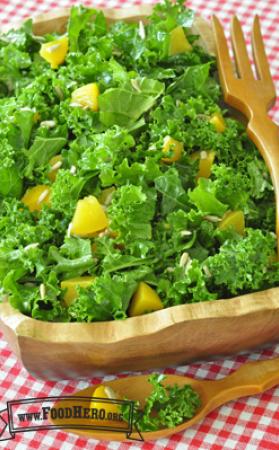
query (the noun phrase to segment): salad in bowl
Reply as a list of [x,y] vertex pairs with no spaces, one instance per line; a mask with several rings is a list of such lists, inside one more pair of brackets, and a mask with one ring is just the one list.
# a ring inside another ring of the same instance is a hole
[[0,35],[0,145],[1,150],[0,185],[0,280],[2,296],[8,296],[11,305],[25,315],[38,320],[53,322],[91,322],[124,319],[179,305],[225,299],[277,286],[279,281],[279,266],[276,260],[275,211],[274,192],[267,168],[257,149],[247,136],[244,125],[233,117],[223,103],[214,56],[204,49],[197,34],[193,32],[194,13],[180,1],[174,4],[167,0],[155,6],[148,21],[131,22],[117,21],[108,26],[103,12],[79,6],[72,7],[65,34],[54,32],[38,36],[33,34],[31,19],[19,28]]

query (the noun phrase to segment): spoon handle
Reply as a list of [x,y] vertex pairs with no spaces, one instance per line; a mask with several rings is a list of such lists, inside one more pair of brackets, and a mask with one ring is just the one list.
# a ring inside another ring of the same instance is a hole
[[[229,376],[217,381],[212,383],[208,386],[211,390],[210,409],[211,410],[229,401],[240,397],[258,394],[279,384],[279,358],[252,362],[245,364]],[[214,383],[214,390],[213,388],[213,384]]]

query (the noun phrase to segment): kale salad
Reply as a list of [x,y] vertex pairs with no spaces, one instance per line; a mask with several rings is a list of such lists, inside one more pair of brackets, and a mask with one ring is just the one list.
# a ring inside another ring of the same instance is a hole
[[147,24],[118,22],[108,25],[102,12],[78,6],[72,8],[65,33],[36,36],[32,33],[32,21],[28,20],[18,29],[0,35],[0,157],[0,281],[2,298],[8,295],[10,303],[24,314],[39,320],[62,322],[86,322],[122,319],[181,304],[229,298],[279,285],[279,265],[276,261],[275,204],[273,187],[265,164],[256,148],[247,136],[244,125],[230,116],[223,102],[214,59],[199,44],[199,37],[190,31],[196,15],[181,2],[166,1],[155,6]]

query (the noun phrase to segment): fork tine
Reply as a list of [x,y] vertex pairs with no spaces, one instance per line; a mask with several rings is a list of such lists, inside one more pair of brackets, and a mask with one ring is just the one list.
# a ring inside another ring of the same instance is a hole
[[238,72],[240,77],[253,78],[253,73],[251,67],[244,37],[240,22],[235,15],[232,20],[231,27],[231,35],[236,64]]
[[221,84],[223,88],[224,94],[227,90],[226,85],[234,79],[235,79],[234,75],[232,62],[229,54],[229,50],[223,28],[218,18],[213,14],[212,19],[213,32],[215,36],[216,48],[219,75]]
[[[273,82],[269,67],[269,64],[266,55],[262,36],[260,26],[259,16],[256,15],[253,23],[252,38],[252,45],[254,57],[255,64],[258,76],[262,80],[273,85]],[[275,94],[275,90],[274,88],[274,96]]]

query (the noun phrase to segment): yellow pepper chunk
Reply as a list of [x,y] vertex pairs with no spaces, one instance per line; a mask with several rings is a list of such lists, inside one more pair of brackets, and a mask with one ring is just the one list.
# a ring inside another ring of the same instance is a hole
[[63,289],[67,289],[65,293],[63,298],[67,306],[69,306],[75,301],[78,296],[77,287],[85,288],[90,286],[94,281],[96,277],[88,276],[83,276],[61,281],[61,288]]
[[50,198],[51,190],[49,186],[45,185],[37,185],[37,186],[27,189],[27,190],[21,200],[29,209],[31,212],[35,211],[39,211],[41,210],[43,205],[46,204],[50,204]]
[[224,217],[223,217],[222,221],[219,222],[218,227],[221,230],[225,230],[230,228],[231,227],[235,229],[235,231],[241,235],[244,235],[245,229],[245,220],[243,212],[240,210],[236,211],[232,211],[225,213]]
[[176,54],[188,52],[192,50],[192,47],[187,38],[185,34],[182,26],[178,26],[170,32],[170,36],[169,53],[170,56],[176,55]]
[[104,210],[102,206],[99,202],[96,197],[92,196],[88,196],[78,201],[77,204],[73,219],[72,220],[71,234],[82,237],[92,237],[96,235],[96,233],[107,228],[108,224],[108,220]]
[[61,65],[65,60],[68,50],[68,37],[65,36],[63,37],[53,41],[42,44],[41,46],[40,53],[39,51],[40,56],[50,63],[52,69],[57,69],[59,65]]
[[[106,425],[110,424],[115,426],[116,424],[119,428],[119,423],[121,423],[120,415],[122,417],[121,409],[120,405],[112,403],[108,403],[92,399],[90,406],[92,413],[93,422],[100,425]],[[110,399],[115,400],[120,399],[120,396],[109,386],[100,385],[94,390],[93,397],[106,399]],[[123,427],[127,426],[123,420]],[[118,422],[117,424],[114,422]]]
[[218,112],[217,112],[213,114],[210,119],[210,123],[211,123],[214,125],[217,132],[222,133],[224,132],[226,127],[224,119],[222,115]]
[[140,282],[138,287],[131,301],[129,308],[128,315],[132,317],[144,314],[150,312],[159,310],[164,308],[163,304],[161,300],[155,290],[153,289],[147,284],[143,282]]
[[62,155],[56,155],[50,159],[49,163],[51,167],[48,173],[48,177],[50,181],[54,182],[56,178],[58,171],[60,168],[62,164]]
[[[99,385],[95,390],[93,394],[93,397],[95,397],[107,399],[119,399],[119,397],[117,393],[110,387],[109,386]],[[93,401],[90,406],[91,408],[96,406],[99,410],[102,407],[108,411],[120,413],[120,409],[118,405],[116,404],[103,403],[99,402],[98,403]]]
[[163,147],[162,151],[164,152],[162,153],[167,153],[172,150],[174,156],[163,158],[162,157],[162,161],[166,163],[171,163],[176,161],[180,159],[182,155],[184,148],[184,147],[183,143],[174,139],[170,136],[166,136],[164,139]]
[[98,111],[99,106],[98,103],[99,90],[98,85],[97,83],[90,83],[79,88],[72,92],[72,103],[80,106],[83,108],[88,108],[95,112]]
[[211,170],[215,157],[215,152],[213,151],[202,151],[200,152],[195,152],[191,155],[191,159],[195,160],[199,159],[199,170],[197,176],[197,178],[203,177],[205,178],[209,178],[211,174]]

